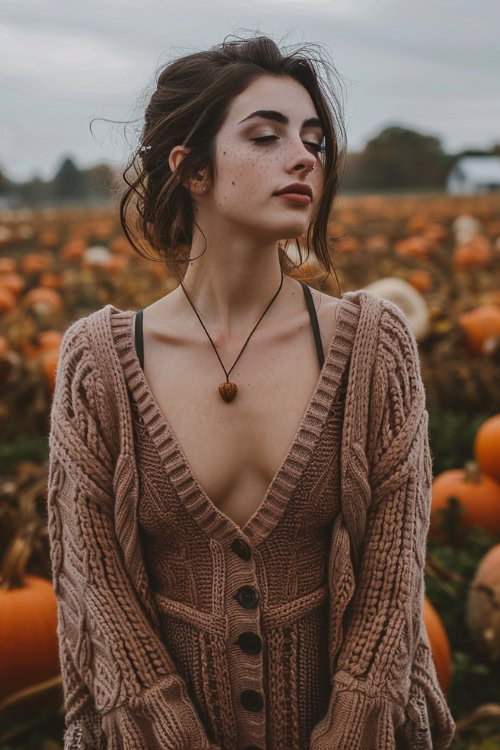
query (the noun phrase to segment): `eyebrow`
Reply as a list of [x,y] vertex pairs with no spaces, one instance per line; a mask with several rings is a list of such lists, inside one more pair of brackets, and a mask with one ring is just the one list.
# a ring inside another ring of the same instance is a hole
[[[255,117],[259,117],[272,120],[285,124],[289,124],[289,117],[281,112],[274,110],[258,110],[253,112],[238,123],[239,124]],[[302,127],[319,127],[322,131],[323,129],[321,122],[317,117],[307,118],[302,124]]]

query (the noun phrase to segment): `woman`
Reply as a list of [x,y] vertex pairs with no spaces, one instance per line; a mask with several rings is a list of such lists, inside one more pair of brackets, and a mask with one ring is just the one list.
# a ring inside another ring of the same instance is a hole
[[338,187],[341,131],[313,60],[300,53],[285,55],[271,39],[260,37],[225,43],[166,65],[148,107],[138,155],[142,163],[121,204],[125,232],[137,242],[126,208],[134,197],[139,233],[174,268],[188,266],[177,288],[137,314],[110,305],[70,325],[62,344],[51,416],[48,511],[66,713],[65,748],[147,748],[245,750],[378,750],[449,747],[455,726],[438,682],[422,617],[425,551],[432,475],[424,395],[416,341],[400,308],[363,290],[332,298],[294,280],[280,239],[312,238],[317,259],[328,273],[327,223]]

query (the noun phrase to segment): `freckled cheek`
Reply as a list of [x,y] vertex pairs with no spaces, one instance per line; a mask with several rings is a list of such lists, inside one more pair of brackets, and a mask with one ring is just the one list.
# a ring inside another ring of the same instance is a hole
[[280,174],[280,166],[277,160],[273,155],[261,153],[249,152],[244,148],[238,149],[225,148],[222,153],[219,166],[222,192],[224,202],[231,201],[235,199],[256,203],[260,201],[263,196],[269,196],[283,180]]

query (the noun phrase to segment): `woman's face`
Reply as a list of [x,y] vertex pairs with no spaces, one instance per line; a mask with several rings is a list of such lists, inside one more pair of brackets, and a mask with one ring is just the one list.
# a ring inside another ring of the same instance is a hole
[[[303,124],[312,118],[317,120],[318,115],[308,91],[291,77],[278,77],[267,75],[255,80],[232,101],[226,117],[216,136],[214,164],[215,178],[198,205],[203,218],[223,216],[236,231],[240,227],[245,231],[253,232],[269,240],[295,238],[307,231],[313,210],[319,200],[323,185],[323,166],[318,148],[323,143],[323,132],[318,123]],[[294,182],[310,185],[313,193],[312,201],[300,203],[275,195],[277,191]],[[277,118],[251,115],[258,110],[274,111]],[[204,216],[204,205],[210,210]]]

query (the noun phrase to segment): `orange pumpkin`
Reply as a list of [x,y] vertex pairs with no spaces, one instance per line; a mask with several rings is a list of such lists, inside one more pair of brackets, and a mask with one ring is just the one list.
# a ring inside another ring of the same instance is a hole
[[19,294],[24,287],[26,283],[24,277],[14,271],[9,273],[4,273],[0,275],[0,286],[8,289],[15,295]]
[[0,285],[0,312],[6,313],[10,312],[16,308],[17,302],[16,296],[8,289]]
[[347,235],[342,237],[337,241],[336,246],[336,251],[343,253],[353,253],[359,251],[361,244],[359,238],[353,235]]
[[59,346],[48,350],[41,355],[41,364],[45,379],[52,395],[54,393],[58,360],[59,358]]
[[500,615],[497,604],[500,600],[500,544],[496,544],[489,549],[479,564],[469,588],[466,606],[466,623],[477,650],[492,661],[500,659]]
[[58,290],[62,288],[64,284],[63,276],[60,274],[56,274],[52,272],[48,271],[41,274],[39,281],[39,286]]
[[45,271],[48,267],[50,263],[50,257],[44,253],[31,253],[22,258],[21,265],[23,272],[27,274],[32,273],[37,273],[41,271]]
[[8,273],[12,273],[16,271],[16,263],[15,259],[3,256],[0,259],[0,274]]
[[474,444],[474,452],[475,458],[482,471],[495,479],[500,483],[500,413],[485,420],[479,428],[476,434]]
[[84,239],[80,238],[73,238],[64,244],[61,250],[61,258],[65,260],[69,260],[80,259],[84,253],[87,247],[87,243]]
[[27,360],[36,360],[49,351],[55,349],[59,349],[63,335],[60,331],[51,329],[49,330],[38,332],[30,341],[29,339],[21,344],[21,347],[23,355]]
[[35,311],[47,312],[47,310],[56,311],[62,309],[63,303],[61,295],[55,290],[43,287],[37,287],[30,290],[22,299],[22,304]]
[[455,249],[453,254],[452,263],[453,267],[457,269],[462,268],[477,267],[481,267],[489,263],[492,258],[492,248],[491,241],[482,235],[476,235],[468,241],[458,245]]
[[427,632],[432,653],[432,657],[439,683],[445,695],[448,693],[451,678],[452,668],[452,658],[450,645],[446,631],[440,618],[438,613],[427,597],[424,597],[423,612],[423,619]]
[[464,330],[466,337],[466,345],[470,352],[479,355],[483,355],[488,353],[495,349],[499,344],[500,340],[500,309],[494,305],[481,305],[473,310],[459,314],[457,318],[459,324]]
[[388,235],[383,233],[377,233],[371,235],[367,238],[364,246],[367,251],[372,252],[382,252],[387,251],[390,246],[390,241]]
[[406,238],[399,241],[394,244],[394,250],[397,255],[401,257],[423,258],[427,258],[432,244],[428,238],[421,236],[413,236]]
[[56,676],[60,671],[58,652],[57,621],[57,601],[50,581],[40,577],[25,574],[25,567],[31,551],[28,543],[19,535],[10,544],[4,556],[0,573],[0,700],[28,686]]
[[443,541],[443,531],[442,526],[443,512],[452,505],[451,498],[455,499],[460,504],[462,512],[460,516],[459,533],[474,526],[479,526],[493,536],[500,533],[500,483],[487,474],[481,472],[478,464],[474,461],[468,461],[463,469],[457,469],[447,470],[436,476],[432,483],[432,500],[430,520],[429,536],[439,541]]
[[409,274],[407,281],[418,291],[423,292],[428,291],[432,285],[432,278],[429,272],[425,270],[416,270]]

